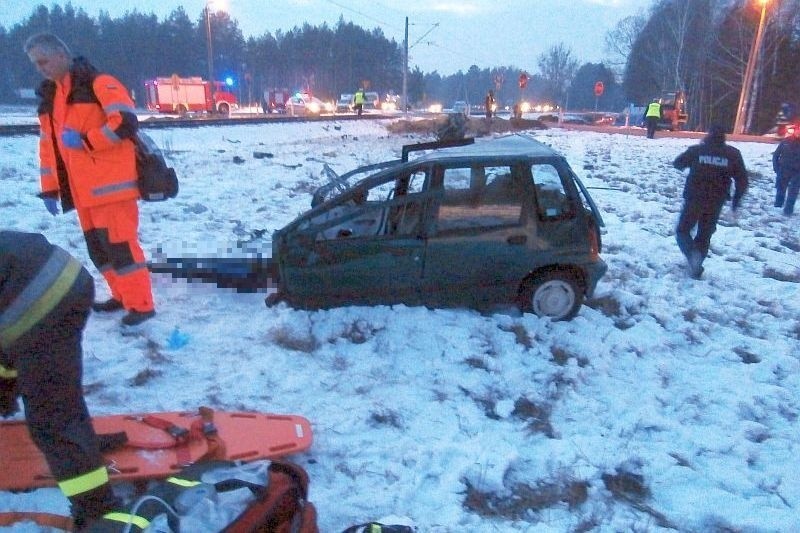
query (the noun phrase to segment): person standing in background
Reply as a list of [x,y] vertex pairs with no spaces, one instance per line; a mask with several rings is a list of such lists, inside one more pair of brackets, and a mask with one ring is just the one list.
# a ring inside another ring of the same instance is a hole
[[647,138],[653,139],[659,123],[662,117],[662,112],[661,105],[658,99],[653,99],[651,103],[647,107],[645,114],[644,120],[646,124],[647,132]]
[[494,96],[493,91],[489,90],[486,96],[485,101],[485,113],[486,119],[491,119],[494,113],[495,100]]
[[363,88],[359,88],[357,92],[355,93],[353,103],[354,101],[354,109],[359,117],[362,115],[363,110],[363,106],[366,100],[365,93]]
[[783,215],[792,216],[800,187],[800,125],[797,125],[789,137],[781,141],[773,154],[773,169],[776,174],[776,192],[775,207],[783,207]]
[[45,79],[36,92],[40,99],[38,111],[41,130],[39,145],[41,196],[48,211],[55,216],[59,212],[58,200],[65,213],[75,207],[87,245],[90,258],[108,283],[112,298],[93,304],[94,311],[107,312],[125,309],[127,313],[122,319],[122,323],[130,326],[139,324],[155,315],[150,276],[138,236],[139,225],[137,174],[133,139],[139,126],[133,104],[125,87],[115,77],[98,72],[84,57],[72,58],[69,48],[54,34],[40,33],[29,37],[24,46],[24,51]]

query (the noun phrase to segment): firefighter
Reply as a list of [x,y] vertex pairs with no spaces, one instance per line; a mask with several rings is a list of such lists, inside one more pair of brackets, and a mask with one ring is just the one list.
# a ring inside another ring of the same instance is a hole
[[647,107],[644,118],[647,130],[647,138],[651,139],[654,138],[655,132],[662,117],[662,112],[661,105],[658,99],[655,97]]
[[[679,170],[690,169],[683,192],[684,204],[677,223],[676,234],[677,244],[687,260],[692,278],[699,279],[704,271],[702,264],[709,250],[711,237],[714,232],[722,208],[728,197],[732,178],[736,187],[732,200],[732,209],[736,211],[748,185],[747,173],[740,151],[725,143],[725,131],[721,126],[713,125],[701,144],[690,147],[675,159],[673,166]],[[696,225],[696,235],[692,239],[691,232]]]
[[18,411],[17,397],[21,396],[32,439],[42,452],[61,490],[71,503],[71,512],[78,531],[90,522],[116,507],[118,503],[108,483],[108,474],[104,466],[82,392],[82,364],[81,339],[94,296],[94,283],[88,271],[64,250],[51,244],[40,234],[0,230],[0,415],[7,418]]
[[786,217],[792,215],[800,187],[800,125],[797,126],[789,137],[781,141],[773,154],[773,168],[776,174],[776,192],[775,207],[783,207],[783,213]]
[[41,33],[28,38],[23,49],[45,79],[37,91],[40,100],[38,110],[41,132],[39,144],[41,175],[41,196],[48,211],[55,216],[59,211],[58,200],[65,213],[75,207],[91,259],[108,283],[112,298],[93,304],[94,311],[107,312],[125,309],[127,313],[122,319],[123,324],[132,326],[151,318],[155,314],[151,282],[144,255],[138,240],[138,193],[134,143],[130,140],[136,135],[138,123],[133,104],[124,86],[112,76],[100,73],[83,57],[72,59],[68,48],[56,35]]

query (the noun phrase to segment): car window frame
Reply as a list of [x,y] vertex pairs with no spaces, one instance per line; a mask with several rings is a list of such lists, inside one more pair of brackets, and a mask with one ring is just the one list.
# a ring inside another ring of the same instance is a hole
[[[428,225],[430,235],[443,236],[493,232],[525,227],[528,223],[530,211],[533,207],[530,190],[532,182],[529,169],[524,162],[515,159],[501,158],[439,162],[434,166],[433,178],[431,186],[436,192],[434,209],[430,210]],[[446,170],[454,168],[470,168],[479,165],[485,169],[492,167],[508,167],[511,171],[512,178],[516,173],[520,182],[521,200],[519,217],[515,223],[482,226],[478,225],[469,227],[440,230],[438,226],[439,214],[445,196],[444,179]]]

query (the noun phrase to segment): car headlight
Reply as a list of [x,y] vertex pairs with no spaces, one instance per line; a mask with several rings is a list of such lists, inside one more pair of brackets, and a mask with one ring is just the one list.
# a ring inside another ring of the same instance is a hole
[[308,104],[307,103],[307,108],[310,112],[315,113],[321,112],[320,111],[320,106],[316,102],[312,102]]

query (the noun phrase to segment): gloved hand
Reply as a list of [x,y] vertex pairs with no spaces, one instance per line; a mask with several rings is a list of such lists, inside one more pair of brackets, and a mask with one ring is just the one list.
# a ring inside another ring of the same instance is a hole
[[61,136],[61,140],[64,147],[72,149],[81,149],[84,147],[82,138],[79,132],[75,130],[67,128],[62,132]]
[[48,197],[44,197],[43,200],[46,208],[49,213],[55,216],[59,213],[59,206],[57,198]]
[[4,418],[14,415],[18,410],[16,386],[16,379],[10,379],[0,378],[0,416]]

